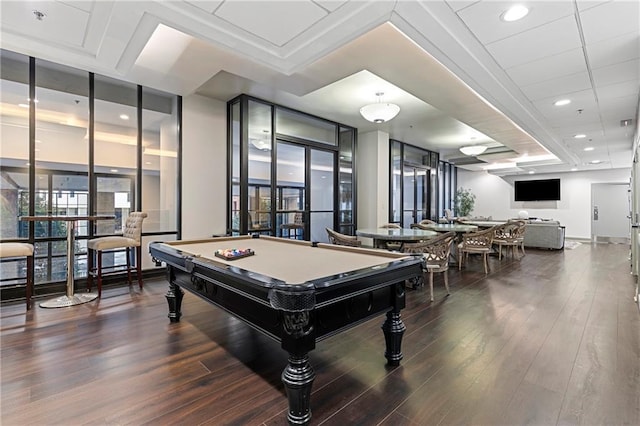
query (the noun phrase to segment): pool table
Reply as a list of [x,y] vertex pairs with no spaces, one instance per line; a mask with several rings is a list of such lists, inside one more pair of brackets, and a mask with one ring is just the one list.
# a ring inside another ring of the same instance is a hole
[[[382,328],[386,343],[385,357],[390,365],[399,365],[402,358],[401,343],[405,328],[399,313],[405,305],[405,281],[421,275],[421,257],[385,251],[342,246],[255,235],[168,242],[154,242],[149,245],[150,254],[157,264],[164,262],[167,266],[169,317],[171,322],[179,322],[184,289],[225,310],[266,335],[276,340],[289,355],[282,377],[289,402],[288,420],[290,424],[307,424],[311,418],[310,397],[315,374],[309,362],[308,353],[315,348],[316,342],[345,330],[382,313],[387,313]],[[254,255],[230,260],[215,256],[216,251],[227,249],[251,249]]]

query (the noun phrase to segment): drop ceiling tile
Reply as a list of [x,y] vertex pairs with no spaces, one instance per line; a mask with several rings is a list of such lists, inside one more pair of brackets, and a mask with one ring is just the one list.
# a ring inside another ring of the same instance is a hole
[[596,123],[600,121],[600,117],[597,109],[595,108],[589,110],[585,110],[581,113],[575,113],[568,117],[548,117],[548,123],[552,126],[570,125],[575,126],[578,128],[582,128],[587,125],[591,123]]
[[637,0],[627,1],[622,1],[618,0],[605,3],[584,11],[580,15],[586,45],[589,45],[610,38],[633,32],[640,35],[640,4]]
[[591,68],[599,68],[617,63],[635,59],[640,57],[640,37],[638,32],[632,32],[623,35],[605,40],[600,42],[587,45],[586,50]]
[[498,41],[487,45],[487,49],[498,63],[505,69],[537,60],[543,58],[581,47],[581,41],[574,16],[569,16]]
[[587,69],[582,48],[567,51],[556,55],[545,57],[541,59],[507,69],[506,71],[513,81],[520,86],[528,85],[568,75],[586,71]]
[[597,87],[597,94],[599,100],[611,100],[623,97],[627,97],[631,94],[638,92],[638,88],[639,86],[638,81],[633,80],[619,83],[610,85]]
[[346,1],[328,0],[315,0],[315,3],[326,9],[331,12],[335,11],[337,9],[341,6],[346,3]]
[[576,2],[579,11],[583,11],[594,7],[612,0],[577,0]]
[[190,4],[210,14],[211,14],[224,2],[221,0],[184,0],[185,2]]
[[457,11],[458,11],[467,7],[471,6],[472,4],[479,3],[480,0],[446,0],[446,2],[452,10]]
[[591,83],[587,71],[567,76],[522,87],[521,89],[528,98],[533,101],[556,96],[569,97],[568,95],[574,92],[582,91],[591,88]]
[[596,69],[592,72],[594,83],[596,87],[604,86],[629,81],[633,81],[637,82],[640,81],[640,59],[637,59],[628,61]]
[[594,91],[590,89],[567,94],[565,97],[571,100],[570,104],[563,106],[555,106],[554,103],[559,97],[554,96],[537,100],[532,104],[544,115],[557,116],[566,116],[573,115],[579,109],[592,109],[596,107],[596,97]]
[[74,7],[78,9],[82,10],[86,12],[91,12],[93,9],[95,1],[93,0],[83,1],[72,0],[68,1],[59,1],[59,3],[62,3],[68,6]]
[[[69,46],[82,47],[90,14],[83,10],[63,3],[51,1],[8,2],[1,1],[0,25],[4,32],[8,30],[18,34],[25,35],[29,38],[38,39]],[[45,17],[41,20],[37,20],[34,15],[34,9],[44,13]]]
[[[283,46],[299,34],[327,15],[326,11],[314,3],[308,0],[292,1],[228,1],[224,3],[216,10],[215,15],[242,29],[268,41],[277,46]],[[247,13],[248,9],[252,13]]]
[[616,124],[619,125],[620,120],[630,119],[635,119],[636,111],[638,104],[638,96],[637,93],[622,98],[606,99],[599,100],[599,103],[603,119],[614,119]]
[[513,22],[506,22],[501,19],[501,15],[513,5],[513,1],[481,1],[458,12],[460,17],[479,40],[485,45],[546,24],[551,21],[566,17],[573,13],[573,2],[558,2],[542,1],[526,3],[530,10],[529,14],[521,20]]

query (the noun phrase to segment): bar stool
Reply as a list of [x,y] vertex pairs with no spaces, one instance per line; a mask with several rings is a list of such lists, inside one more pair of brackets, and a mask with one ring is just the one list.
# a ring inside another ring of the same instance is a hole
[[[284,237],[284,230],[287,230],[287,239],[292,237],[291,231],[293,230],[293,238],[298,240],[298,229],[303,233],[304,229],[303,212],[296,212],[294,215],[294,222],[292,223],[281,224],[280,226],[282,237]],[[303,234],[302,233],[301,237],[305,236]]]
[[[109,250],[126,248],[126,267],[128,283],[131,286],[131,271],[133,268],[131,264],[131,258],[132,248],[135,248],[135,267],[140,290],[143,288],[141,269],[141,244],[142,222],[147,217],[147,213],[143,212],[131,212],[126,220],[122,236],[115,236],[101,237],[88,240],[87,245],[88,250],[87,259],[88,266],[87,285],[88,290],[91,291],[94,276],[97,276],[98,297],[101,297],[102,281],[102,277],[106,274],[116,273],[120,271],[103,272],[106,270],[113,269],[124,265],[115,265],[103,267],[102,260],[102,255],[104,251]],[[96,252],[97,261],[97,265],[94,269],[94,252]]]
[[9,258],[26,257],[27,264],[26,285],[26,308],[28,311],[31,307],[31,299],[33,292],[33,277],[34,247],[32,244],[24,243],[0,243],[0,259]]

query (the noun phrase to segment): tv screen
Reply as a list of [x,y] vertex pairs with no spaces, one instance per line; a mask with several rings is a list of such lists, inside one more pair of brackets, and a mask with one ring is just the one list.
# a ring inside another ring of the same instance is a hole
[[516,181],[514,182],[515,196],[515,201],[539,201],[560,200],[560,179],[547,179],[545,180],[536,180]]

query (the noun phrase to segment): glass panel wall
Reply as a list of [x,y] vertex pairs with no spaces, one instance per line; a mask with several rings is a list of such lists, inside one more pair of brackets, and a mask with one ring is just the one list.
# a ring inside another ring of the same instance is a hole
[[104,220],[92,222],[96,235],[105,235],[121,232],[123,221],[135,205],[137,168],[137,89],[136,85],[102,76],[96,75],[94,85],[94,168],[96,175],[95,214],[116,215],[116,220]]
[[[18,235],[21,227],[18,217],[25,212],[20,211],[20,206],[24,205],[28,206],[29,182],[28,170],[29,156],[29,62],[27,57],[6,51],[1,51],[0,60],[0,87],[2,98],[0,145],[0,201],[2,202],[0,210],[0,239],[5,240],[21,238],[27,238],[28,234]],[[2,277],[8,277],[15,274],[9,268],[15,269],[15,262],[2,262]]]
[[228,119],[229,123],[228,128],[229,132],[229,154],[230,158],[229,165],[229,173],[231,177],[231,188],[229,208],[230,210],[230,217],[228,220],[230,231],[235,235],[240,234],[241,226],[240,222],[241,218],[240,187],[240,173],[241,169],[240,164],[240,142],[241,138],[240,119],[240,101],[237,101],[228,108]]
[[294,111],[278,108],[276,111],[276,128],[278,134],[290,136],[304,140],[322,143],[337,146],[336,135],[337,127],[334,123]]
[[340,127],[339,142],[339,198],[338,202],[339,207],[338,228],[339,232],[349,235],[355,235],[355,229],[354,218],[352,214],[356,203],[354,189],[356,184],[353,172],[354,165],[355,139],[355,130],[350,128]]
[[[50,282],[64,282],[66,278],[66,221],[19,222],[19,215],[60,215],[115,214],[116,221],[79,222],[75,250],[76,277],[86,276],[86,240],[97,235],[111,235],[121,232],[123,221],[131,210],[148,207],[156,213],[151,230],[170,239],[177,233],[179,204],[178,169],[180,102],[179,97],[0,49],[0,87],[2,91],[0,165],[0,186],[2,206],[0,213],[0,240],[5,241],[28,240],[35,245],[35,283],[46,291],[56,291],[53,286],[41,286]],[[24,272],[24,265],[19,262],[2,262],[2,284]],[[148,147],[144,157],[139,154]],[[36,93],[32,100],[28,93]]]
[[444,211],[446,209],[454,210],[454,202],[453,202],[455,194],[457,182],[457,168],[452,164],[444,162],[439,162],[439,176],[440,188],[442,188],[442,192],[439,198],[438,214],[440,218],[445,216]]
[[177,232],[177,218],[178,182],[178,97],[159,91],[143,87],[142,100],[142,210],[147,212],[148,216],[143,223],[143,231],[148,232]]
[[[35,158],[37,199],[47,204],[45,209],[40,208],[36,209],[36,214],[71,215],[84,215],[88,214],[89,168],[89,74],[83,71],[42,60],[36,60],[35,135],[36,141]],[[36,228],[46,231],[35,235],[36,239],[60,239],[56,241],[38,241],[38,249],[35,259],[36,269],[48,271],[36,277],[35,284],[52,280],[63,280],[66,274],[67,255],[65,235],[68,223],[64,221],[44,221],[35,223]],[[77,277],[86,276],[86,238],[88,234],[88,221],[78,221],[74,266]],[[40,180],[39,176],[48,176]]]
[[403,186],[402,185],[403,174],[402,165],[402,144],[396,141],[390,141],[390,169],[391,173],[390,180],[390,209],[389,222],[399,224],[401,223]]
[[269,233],[273,232],[272,221],[271,166],[272,142],[272,121],[271,106],[266,104],[250,100],[248,104],[248,163],[247,167],[248,187],[248,206],[249,214],[248,219],[249,223],[248,230],[252,232]]
[[[354,163],[353,154],[356,142],[356,129],[314,117],[242,95],[228,103],[229,153],[228,161],[232,186],[229,196],[229,226],[233,233],[240,234],[254,232],[308,239],[326,240],[324,228],[328,227],[352,234],[355,229],[355,202]],[[316,182],[312,177],[315,171],[325,171],[325,176]],[[316,161],[312,163],[311,152],[322,152]],[[327,202],[326,197],[331,197],[330,206],[316,203]],[[314,193],[312,186],[321,189]],[[318,232],[312,224],[316,220]],[[318,206],[314,213],[313,206]]]
[[[451,189],[445,184],[441,184],[445,178],[440,172],[439,154],[409,145],[399,141],[390,140],[390,166],[391,174],[390,179],[389,208],[389,222],[399,223],[404,227],[409,227],[411,223],[418,222],[424,219],[437,220],[443,208],[442,203],[453,197]],[[455,173],[455,167],[451,166],[450,172]]]

